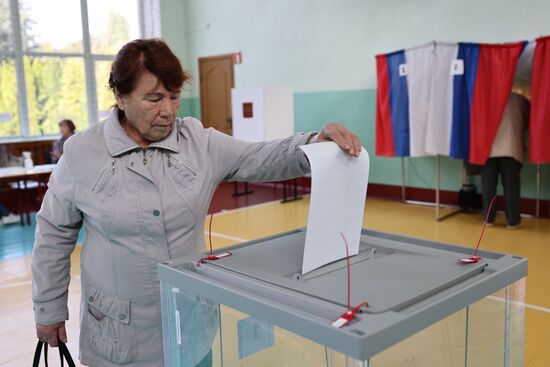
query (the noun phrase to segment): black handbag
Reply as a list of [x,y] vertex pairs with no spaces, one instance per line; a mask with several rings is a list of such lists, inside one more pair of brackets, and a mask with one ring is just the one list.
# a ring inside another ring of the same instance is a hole
[[[48,367],[48,344],[41,341],[38,341],[35,351],[33,362],[33,367],[39,367],[40,359],[43,348],[44,350],[44,356],[45,366]],[[61,367],[64,367],[64,360],[66,360],[69,367],[74,367],[76,366],[74,362],[68,349],[65,344],[59,341],[58,346],[61,363]]]

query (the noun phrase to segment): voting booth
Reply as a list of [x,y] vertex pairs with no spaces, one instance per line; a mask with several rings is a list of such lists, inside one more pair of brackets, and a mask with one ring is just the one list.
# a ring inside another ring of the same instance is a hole
[[232,88],[232,95],[233,127],[233,137],[241,140],[250,141],[268,141],[288,137],[294,133],[293,89],[289,87],[277,86],[272,87],[244,88]]
[[523,366],[525,278],[527,274],[527,259],[486,251],[477,252],[483,260],[470,264],[460,264],[457,259],[472,255],[467,248],[367,230],[362,231],[358,255],[350,258],[350,293],[352,306],[368,301],[368,307],[347,325],[338,328],[330,324],[347,310],[347,260],[342,259],[301,275],[306,230],[302,229],[250,242],[222,250],[230,251],[231,255],[212,261],[199,262],[204,255],[186,257],[159,264],[158,272],[161,284],[164,355],[166,366],[194,366],[206,357],[211,358],[213,366],[376,366]]

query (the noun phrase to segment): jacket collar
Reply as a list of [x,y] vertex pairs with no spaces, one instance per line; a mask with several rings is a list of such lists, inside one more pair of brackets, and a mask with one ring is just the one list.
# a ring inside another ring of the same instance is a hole
[[[120,124],[118,117],[118,108],[112,108],[104,124],[104,130],[105,138],[108,150],[111,156],[118,156],[136,149],[140,149],[140,146],[131,139]],[[164,139],[150,144],[149,148],[154,147],[171,151],[175,153],[179,153],[177,127],[176,121],[173,128],[168,136]]]

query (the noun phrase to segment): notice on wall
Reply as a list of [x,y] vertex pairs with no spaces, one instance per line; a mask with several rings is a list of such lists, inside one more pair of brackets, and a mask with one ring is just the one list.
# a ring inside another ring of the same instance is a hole
[[299,147],[306,153],[310,163],[312,180],[310,204],[303,260],[302,275],[324,265],[346,257],[346,248],[341,233],[348,240],[350,256],[357,255],[359,247],[369,174],[369,156],[367,151],[363,148],[359,157],[351,156],[341,150],[334,142],[324,142]]

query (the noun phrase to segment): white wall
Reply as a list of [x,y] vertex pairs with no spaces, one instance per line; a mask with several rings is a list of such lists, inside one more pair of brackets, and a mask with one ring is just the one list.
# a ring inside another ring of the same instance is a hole
[[368,89],[375,88],[374,54],[415,46],[432,40],[451,41],[504,42],[528,39],[550,33],[550,0],[544,0],[384,0],[367,1],[363,0],[184,0],[184,12],[180,1],[163,0],[163,15],[173,18],[180,13],[185,35],[166,33],[163,18],[163,36],[185,43],[184,67],[192,70],[197,81],[197,57],[242,51],[244,64],[236,66],[236,86],[251,87],[261,85],[289,85],[299,92]]

